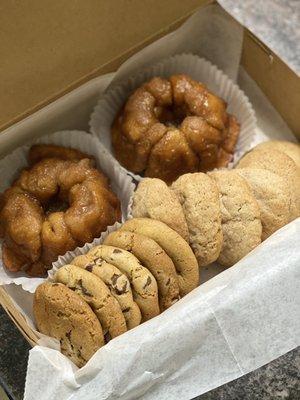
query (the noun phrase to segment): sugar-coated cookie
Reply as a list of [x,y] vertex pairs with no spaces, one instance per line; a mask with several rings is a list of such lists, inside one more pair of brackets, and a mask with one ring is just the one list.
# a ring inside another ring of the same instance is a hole
[[220,254],[217,261],[223,266],[230,267],[236,263],[261,243],[262,227],[260,216],[260,211],[259,206],[246,181],[233,170],[223,170],[212,172],[208,175],[216,181],[220,194],[220,199],[222,220],[223,242]]
[[179,300],[179,288],[178,279],[175,267],[170,257],[166,253],[155,241],[148,237],[136,233],[118,230],[109,234],[104,241],[104,244],[111,245],[129,251],[137,257],[148,270],[152,273],[156,280],[158,285],[160,309],[162,311],[168,308],[178,300]]
[[130,283],[126,275],[113,265],[101,260],[96,256],[85,254],[86,255],[81,255],[72,260],[71,264],[85,269],[90,272],[98,276],[108,287],[120,306],[126,321],[127,329],[129,330],[140,324],[141,320],[141,312],[138,306],[134,301]]
[[299,169],[300,167],[300,144],[287,141],[272,140],[270,141],[265,142],[258,144],[255,148],[255,150],[266,150],[273,149],[281,151],[293,159],[293,160],[297,165]]
[[207,174],[201,173],[196,173],[192,174],[186,174],[179,177],[171,186],[183,208],[189,231],[189,241],[198,261],[199,266],[205,266],[217,260],[221,251],[223,236],[221,226],[221,215],[218,188],[214,180],[210,178]]
[[120,229],[126,231],[137,233],[149,237],[158,243],[172,260],[176,269],[178,276],[179,287],[181,296],[184,296],[199,285],[199,269],[197,261],[193,253],[191,248],[188,244],[178,233],[162,222],[147,218],[135,218],[125,222]]
[[134,194],[132,212],[133,217],[142,217],[155,219],[165,223],[167,225],[173,229],[183,237],[187,241],[189,240],[188,229],[183,210],[177,198],[172,190],[167,185],[164,181],[156,178],[146,178],[140,182]]
[[44,334],[59,340],[62,353],[71,359],[78,367],[82,367],[93,355],[97,350],[105,344],[102,329],[99,321],[89,305],[77,294],[62,284],[46,282],[38,286],[34,296],[33,309],[36,323],[39,331]]
[[282,177],[289,186],[291,194],[294,199],[293,204],[295,204],[295,208],[293,212],[293,219],[300,216],[300,170],[292,159],[287,155],[281,151],[273,149],[264,150],[254,149],[243,157],[238,163],[237,168],[257,168],[266,169]]
[[295,208],[294,199],[291,194],[289,186],[283,178],[273,172],[263,169],[242,168],[234,170],[246,180],[250,187],[254,196],[258,203],[260,210],[260,216],[262,224],[262,240],[264,240],[277,230],[289,223],[293,217],[293,213]]
[[65,265],[57,271],[54,278],[56,282],[64,284],[83,298],[90,306],[99,320],[100,322],[107,340],[118,336],[127,331],[125,319],[122,312],[119,304],[115,298],[111,294],[108,288],[100,278],[93,274],[81,268],[74,265]]

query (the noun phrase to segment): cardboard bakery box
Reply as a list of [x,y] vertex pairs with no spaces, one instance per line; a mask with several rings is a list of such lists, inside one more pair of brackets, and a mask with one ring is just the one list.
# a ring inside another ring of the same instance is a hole
[[[272,138],[300,139],[300,118],[296,105],[300,103],[300,78],[284,62],[252,33],[243,27],[216,2],[199,0],[174,1],[160,1],[158,6],[155,0],[64,2],[31,0],[25,4],[8,3],[0,18],[5,38],[0,44],[1,63],[0,68],[1,89],[0,94],[0,159],[30,140],[55,131],[76,129],[89,131],[89,118],[99,96],[112,81],[117,82],[129,74],[162,58],[177,53],[192,52],[210,60],[237,82],[249,98],[256,112],[259,134]],[[33,297],[17,285],[0,285],[0,302],[19,330],[34,348],[30,353],[25,395],[27,399],[70,398],[94,398],[93,393],[100,393],[107,399],[119,398],[168,399],[189,399],[245,374],[296,347],[298,343],[299,324],[296,305],[300,292],[297,288],[296,267],[299,262],[299,238],[300,226],[299,219],[281,230],[237,265],[212,279],[197,289],[202,300],[192,293],[167,312],[130,333],[126,343],[118,338],[105,346],[107,350],[82,371],[74,371],[57,352],[40,339],[29,322]],[[52,386],[52,392],[44,389],[47,377]],[[34,381],[34,374],[39,374],[39,390]],[[93,369],[97,362],[103,366],[100,371]],[[224,301],[224,305],[218,295],[221,291]],[[125,371],[116,371],[116,364]],[[170,333],[170,320],[174,325]],[[250,272],[250,264],[255,265]]]

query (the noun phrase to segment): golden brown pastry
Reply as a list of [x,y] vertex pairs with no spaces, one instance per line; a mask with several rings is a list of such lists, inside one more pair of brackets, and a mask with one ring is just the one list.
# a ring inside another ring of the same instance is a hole
[[170,183],[183,174],[190,172],[207,171],[217,167],[226,167],[232,158],[237,141],[240,129],[235,117],[230,115],[226,111],[226,104],[222,99],[208,91],[204,85],[192,79],[186,75],[174,75],[167,79],[155,77],[140,87],[131,95],[113,123],[111,132],[114,151],[119,162],[130,171],[150,177],[155,177]]
[[[5,191],[1,197],[0,220],[0,235],[4,238],[3,251],[3,260],[5,267],[11,271],[26,270],[29,275],[42,275],[46,269],[60,255],[79,246],[91,241],[103,231],[121,218],[120,203],[114,193],[110,190],[107,178],[92,166],[93,162],[89,159],[67,160],[56,158],[47,158],[39,161],[30,168],[22,171],[19,177],[12,186]],[[81,156],[70,149],[54,149],[56,155],[61,153],[63,158]],[[42,154],[45,149],[37,148],[37,154]]]
[[28,158],[29,164],[34,164],[41,160],[45,158],[58,158],[64,160],[70,160],[77,161],[82,159],[87,158],[93,159],[94,158],[76,149],[62,147],[62,146],[47,144],[36,144],[31,147],[29,151]]

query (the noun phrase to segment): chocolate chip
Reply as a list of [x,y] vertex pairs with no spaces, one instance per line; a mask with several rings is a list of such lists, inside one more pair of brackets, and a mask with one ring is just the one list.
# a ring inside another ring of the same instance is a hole
[[117,274],[113,274],[112,278],[111,279],[113,285],[116,285],[116,283],[118,279],[121,275]]
[[82,287],[82,291],[85,296],[89,297],[93,297],[93,296],[90,292],[89,293],[85,287]]
[[122,253],[122,251],[118,249],[114,249],[113,252],[113,254]]
[[120,295],[123,294],[128,291],[127,287],[127,283],[125,280],[123,287],[120,289],[119,290],[116,286],[115,289],[114,287],[116,294]]
[[90,297],[94,296],[83,286],[82,279],[79,279],[78,281],[78,285],[82,291],[83,294],[89,297]]
[[79,279],[78,281],[78,285],[81,287],[83,287],[82,279]]
[[88,264],[85,268],[87,271],[92,272],[93,270],[94,265],[92,264]]
[[105,342],[107,343],[111,340],[111,336],[109,332],[107,332],[104,336]]
[[71,338],[71,331],[72,333],[71,329],[68,333],[67,331],[65,335],[67,337],[70,342]]
[[94,262],[95,264],[100,266],[103,262],[104,260],[102,259],[104,258],[98,257],[94,259]]
[[70,345],[72,350],[74,350],[74,347],[71,341],[71,334],[72,330],[68,331],[70,332],[66,332],[65,336],[66,336],[69,342],[69,346]]
[[143,285],[143,289],[144,289],[151,284],[152,281],[150,276],[148,276],[147,280],[144,286]]

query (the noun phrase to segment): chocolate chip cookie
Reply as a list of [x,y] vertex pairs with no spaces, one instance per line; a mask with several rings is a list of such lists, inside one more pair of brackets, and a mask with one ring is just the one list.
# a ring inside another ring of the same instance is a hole
[[65,265],[57,271],[54,277],[55,281],[62,283],[82,297],[82,299],[88,303],[101,323],[106,341],[118,336],[127,331],[125,319],[118,302],[111,294],[108,288],[100,278],[93,274],[79,267],[72,265]]
[[138,306],[133,299],[133,296],[129,280],[118,268],[113,265],[108,263],[105,261],[100,259],[96,256],[85,254],[86,255],[81,255],[72,260],[72,264],[85,269],[90,272],[98,276],[108,287],[120,306],[126,321],[127,329],[129,330],[140,324],[141,320],[141,312]]
[[109,234],[104,241],[104,244],[111,245],[128,251],[135,255],[142,263],[153,275],[157,282],[159,294],[160,309],[162,311],[168,308],[179,299],[179,288],[178,279],[175,267],[171,259],[161,247],[153,240],[146,236],[130,232],[118,230]]
[[135,218],[125,222],[120,229],[126,231],[137,233],[149,237],[159,244],[172,260],[177,271],[179,284],[180,296],[184,296],[199,285],[199,270],[197,261],[189,245],[178,233],[162,222],[147,218]]
[[145,268],[135,256],[129,252],[116,247],[105,245],[100,245],[95,247],[88,252],[89,255],[98,257],[100,262],[102,260],[114,265],[126,275],[130,282],[132,287],[134,299],[141,311],[143,321],[149,320],[159,314],[158,291],[157,283],[154,277],[147,268]]
[[59,340],[61,348],[61,352],[68,357],[79,367],[84,366],[97,350],[105,344],[102,329],[99,321],[89,305],[77,294],[62,284],[46,282],[38,286],[34,295],[33,310],[36,323],[38,329],[41,333]]

